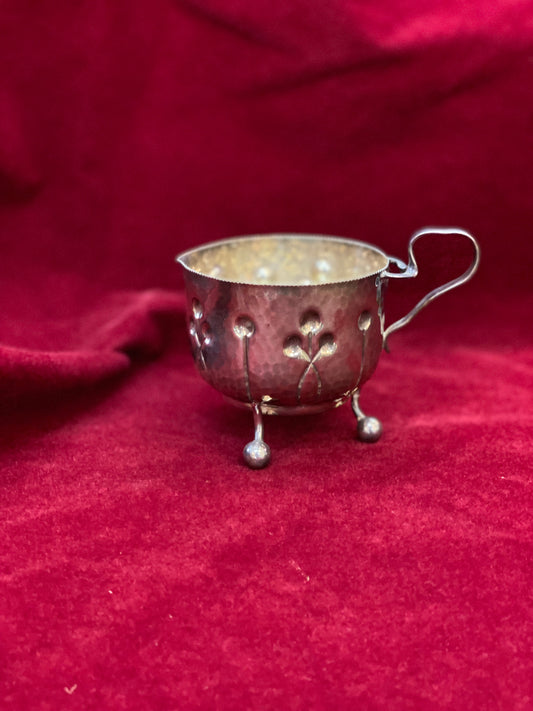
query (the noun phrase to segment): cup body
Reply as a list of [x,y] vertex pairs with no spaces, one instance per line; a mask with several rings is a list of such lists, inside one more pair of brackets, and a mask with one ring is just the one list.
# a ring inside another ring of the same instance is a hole
[[[379,249],[352,240],[306,236],[302,247],[308,251],[302,268],[310,278],[285,278],[291,271],[294,259],[288,267],[281,265],[281,273],[271,279],[272,264],[266,259],[264,265],[259,257],[254,257],[252,269],[243,269],[244,281],[239,281],[239,267],[221,268],[206,250],[221,250],[220,245],[233,246],[232,240],[199,248],[205,252],[199,261],[195,249],[178,258],[184,269],[188,308],[187,316],[192,349],[198,371],[207,382],[231,400],[244,404],[259,403],[264,413],[293,413],[318,411],[341,404],[372,375],[377,365],[383,342],[383,280],[380,273],[388,266],[388,259]],[[352,279],[340,264],[347,258],[343,257],[330,275],[324,255],[333,244],[329,239],[336,240],[339,250],[348,246],[347,256],[367,255],[365,264]],[[283,254],[289,253],[295,245],[289,236],[283,236]],[[248,252],[244,243],[239,242],[237,258],[246,261]],[[257,250],[257,243],[251,242],[251,248]],[[316,277],[317,262],[321,274]]]

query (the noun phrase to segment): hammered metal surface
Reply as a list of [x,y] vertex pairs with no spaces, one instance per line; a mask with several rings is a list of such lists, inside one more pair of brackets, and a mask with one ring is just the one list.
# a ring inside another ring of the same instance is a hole
[[[198,367],[203,378],[215,388],[233,400],[264,403],[267,410],[276,412],[276,408],[333,405],[368,380],[377,365],[382,345],[381,320],[375,266],[386,266],[386,258],[379,252],[357,243],[337,243],[336,268],[330,273],[331,283],[280,285],[295,278],[295,270],[302,269],[306,278],[318,256],[324,254],[331,245],[328,240],[283,240],[282,249],[270,239],[236,240],[237,246],[225,243],[211,248],[201,248],[184,263],[210,270],[215,262],[224,262],[223,278],[216,278],[185,268],[185,275],[191,323],[201,323],[202,333],[209,334],[204,340],[191,330],[191,339]],[[255,249],[267,245],[266,271],[273,269],[273,255],[280,259],[273,283],[251,284],[224,280],[237,275],[236,254],[246,262],[248,271],[238,271],[240,279],[251,278],[262,269]],[[340,278],[354,272],[354,265],[367,276],[344,281]],[[241,243],[254,247],[250,256]]]
[[[418,312],[434,299],[469,280],[479,265],[479,245],[471,234],[458,228],[425,228],[412,236],[408,246],[409,264],[385,254],[371,245],[342,238],[314,235],[257,235],[208,244],[184,253],[176,258],[183,268],[189,307],[188,320],[192,350],[198,370],[205,380],[232,402],[250,408],[254,414],[255,438],[244,447],[243,458],[252,469],[261,469],[270,462],[271,452],[263,437],[263,415],[312,413],[340,405],[350,398],[357,423],[358,438],[365,442],[377,442],[383,432],[379,419],[364,414],[359,405],[360,388],[374,372],[388,336],[411,321]],[[389,278],[411,278],[419,273],[412,246],[426,234],[462,234],[473,244],[474,256],[469,268],[458,277],[434,289],[417,303],[407,315],[385,328],[384,293]]]
[[[194,357],[202,377],[231,400],[247,404],[263,412],[308,412],[340,404],[357,391],[374,372],[387,336],[410,321],[416,313],[438,296],[468,280],[476,271],[479,260],[479,245],[469,232],[455,228],[426,228],[414,234],[409,243],[409,263],[390,257],[371,245],[349,239],[316,235],[258,235],[231,239],[202,246],[180,255],[178,259],[184,269],[189,308],[189,331]],[[403,318],[385,329],[383,297],[388,278],[407,278],[416,276],[418,270],[413,251],[414,242],[426,234],[455,234],[466,236],[474,246],[474,259],[464,274],[430,292]]]

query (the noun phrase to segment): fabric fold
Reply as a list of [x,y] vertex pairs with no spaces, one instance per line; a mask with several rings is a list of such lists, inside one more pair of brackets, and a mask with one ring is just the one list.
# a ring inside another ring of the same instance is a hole
[[0,345],[0,394],[2,398],[15,399],[31,395],[48,394],[56,390],[88,387],[125,373],[135,363],[155,358],[161,354],[180,329],[183,306],[182,294],[158,290],[148,290],[143,292],[111,294],[89,313],[80,313],[80,335],[72,338],[71,347],[45,350],[19,347],[5,344]]

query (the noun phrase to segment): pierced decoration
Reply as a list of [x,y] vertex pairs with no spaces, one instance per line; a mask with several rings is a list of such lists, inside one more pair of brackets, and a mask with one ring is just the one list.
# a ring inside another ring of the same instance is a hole
[[198,367],[203,370],[207,368],[204,350],[212,343],[213,337],[209,324],[204,320],[203,307],[197,299],[193,298],[191,307],[192,313],[189,323],[189,333],[193,349],[193,354]]
[[329,332],[323,333],[318,339],[318,334],[322,331],[324,326],[317,311],[311,311],[305,312],[300,321],[300,334],[293,334],[285,340],[283,348],[284,355],[290,358],[303,361],[307,364],[299,380],[297,390],[297,398],[300,403],[304,383],[310,374],[314,374],[316,381],[316,397],[320,396],[322,388],[322,381],[316,363],[323,358],[333,355],[338,350],[333,334]]
[[240,316],[235,321],[233,329],[234,333],[242,343],[243,357],[243,368],[246,391],[249,402],[252,402],[249,371],[249,342],[255,332],[255,325],[251,318],[247,316]]

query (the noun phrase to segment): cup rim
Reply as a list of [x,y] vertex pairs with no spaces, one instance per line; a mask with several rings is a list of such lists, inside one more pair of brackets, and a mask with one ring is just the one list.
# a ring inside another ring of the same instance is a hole
[[[359,240],[334,235],[315,233],[281,232],[273,232],[271,233],[260,233],[230,237],[224,239],[211,241],[188,249],[176,255],[175,259],[186,271],[217,282],[222,282],[230,284],[272,288],[278,287],[289,288],[313,287],[356,282],[380,274],[387,269],[390,263],[390,257],[382,250],[373,244]],[[252,242],[266,239],[270,239],[279,241],[296,239],[300,241],[312,241],[316,242],[330,240],[340,244],[367,249],[382,257],[385,263],[383,267],[368,272],[361,276],[345,279],[334,279],[306,284],[284,283],[278,282],[274,283],[245,280],[230,279],[218,276],[213,276],[190,266],[185,260],[190,256],[214,248],[246,241]]]

